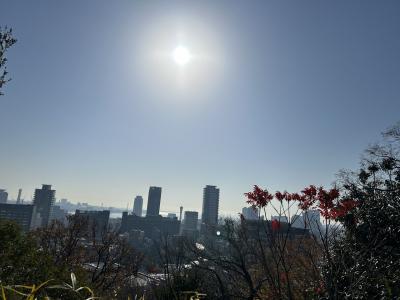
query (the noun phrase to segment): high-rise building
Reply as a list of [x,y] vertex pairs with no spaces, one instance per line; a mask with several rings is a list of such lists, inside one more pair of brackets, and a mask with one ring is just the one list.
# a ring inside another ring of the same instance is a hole
[[184,219],[181,228],[181,235],[191,239],[196,240],[199,234],[199,232],[197,228],[198,224],[198,212],[194,211],[185,211],[184,215]]
[[41,189],[36,189],[34,195],[33,204],[36,208],[36,218],[40,218],[41,219],[40,226],[47,226],[49,223],[51,211],[55,200],[55,193],[56,191],[51,189],[51,185],[47,185],[43,184]]
[[136,196],[134,200],[133,213],[134,214],[137,216],[141,217],[142,215],[143,204],[143,200],[142,196]]
[[8,194],[4,189],[0,189],[0,203],[7,203],[8,198]]
[[218,221],[219,199],[219,189],[215,186],[207,185],[203,190],[203,195],[202,218],[202,223],[206,224],[207,225],[217,225]]
[[183,226],[183,230],[197,230],[198,218],[198,212],[194,211],[185,211],[184,215]]
[[162,188],[160,187],[151,186],[149,189],[148,199],[146,216],[158,216],[160,211],[160,207],[161,195]]
[[1,203],[0,206],[0,220],[4,219],[13,221],[19,225],[23,231],[27,232],[34,227],[34,222],[33,217],[35,213],[35,209],[34,205],[15,204]]

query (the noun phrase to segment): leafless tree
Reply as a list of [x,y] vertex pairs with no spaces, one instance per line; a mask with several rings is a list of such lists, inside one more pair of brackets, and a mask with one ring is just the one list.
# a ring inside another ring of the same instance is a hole
[[40,248],[45,251],[54,259],[54,263],[61,267],[59,269],[66,269],[77,274],[83,274],[85,280],[96,290],[105,293],[115,295],[119,289],[126,287],[133,276],[136,276],[143,259],[143,255],[131,247],[126,239],[114,231],[103,230],[99,238],[97,227],[95,223],[91,222],[85,216],[68,216],[68,225],[55,221],[48,226],[37,230],[32,234],[37,238]]
[[3,95],[2,91],[1,91],[4,85],[10,80],[7,76],[8,72],[6,67],[7,59],[5,55],[7,51],[12,45],[16,43],[17,40],[13,37],[12,30],[13,29],[5,27],[4,29],[0,27],[0,96]]

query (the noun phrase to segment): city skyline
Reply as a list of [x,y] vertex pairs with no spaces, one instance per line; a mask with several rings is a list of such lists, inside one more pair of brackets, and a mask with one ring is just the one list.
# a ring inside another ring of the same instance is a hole
[[[140,217],[147,215],[147,209],[149,205],[153,207],[150,213],[151,216],[160,214],[160,215],[173,212],[178,215],[179,211],[182,206],[170,209],[160,209],[163,202],[161,195],[162,187],[150,186],[148,190],[147,202],[145,203],[141,195],[136,195],[133,199],[133,201],[129,200],[126,207],[110,206],[103,206],[105,205],[97,206],[96,204],[88,202],[78,202],[65,198],[57,198],[55,192],[57,190],[51,190],[52,185],[46,184],[42,184],[42,189],[36,188],[35,187],[34,194],[41,193],[44,191],[49,190],[53,193],[52,198],[53,205],[65,202],[78,205],[95,207],[114,208],[134,214]],[[33,204],[35,201],[35,196],[32,196],[31,199],[25,199],[21,196],[23,188],[19,188],[17,198],[12,197],[8,198],[9,195],[6,189],[0,189],[0,196],[5,195],[6,197],[4,203],[24,204]],[[216,186],[207,185],[202,188],[202,198],[199,203],[200,209],[196,210],[201,213],[204,209],[205,201],[205,191],[209,188],[216,188]],[[217,200],[216,215],[222,215],[224,216],[233,214],[235,215],[239,212],[220,212],[218,208],[219,206],[219,189],[216,189],[218,193]],[[193,212],[191,210],[185,208],[185,211]],[[71,212],[75,211],[75,208],[69,211]],[[142,213],[146,211],[146,214]]]
[[[48,226],[52,221],[57,221],[61,224],[67,224],[69,217],[77,216],[87,218],[96,229],[96,236],[99,237],[107,228],[110,219],[115,229],[120,227],[123,232],[142,229],[147,237],[156,236],[161,232],[185,236],[191,239],[197,239],[201,235],[214,235],[223,224],[225,216],[219,212],[219,190],[216,186],[206,185],[203,189],[203,198],[201,214],[201,219],[198,211],[185,210],[183,220],[181,215],[184,207],[180,206],[179,219],[176,213],[163,214],[160,210],[162,187],[149,186],[146,214],[143,217],[143,196],[135,196],[133,209],[120,210],[118,215],[111,208],[91,206],[87,203],[79,203],[75,206],[66,199],[56,202],[55,195],[57,191],[48,184],[42,184],[41,188],[35,189],[34,201],[22,203],[20,198],[22,189],[18,191],[18,199],[7,201],[6,197],[0,203],[0,219],[13,220],[17,222],[25,232]],[[299,215],[297,210],[290,220],[286,214],[264,218],[258,215],[258,210],[254,205],[242,207],[242,212],[235,217],[241,220],[256,221],[260,218],[274,222],[285,223],[293,222],[296,226],[314,228],[311,224],[317,223],[322,226],[320,219],[321,215],[319,210],[313,209]],[[9,196],[4,189],[0,189],[4,196]]]
[[182,1],[120,1],[117,6],[105,1],[69,1],[56,4],[52,1],[20,1],[4,0],[0,13],[1,25],[11,27],[17,42],[7,54],[7,68],[10,78],[0,99],[1,114],[0,123],[0,188],[6,188],[10,198],[16,199],[19,187],[23,189],[22,197],[30,201],[36,187],[42,183],[51,183],[57,190],[57,199],[125,208],[135,195],[146,195],[148,186],[163,186],[162,211],[178,211],[181,205],[188,210],[201,211],[202,187],[210,183],[221,188],[220,211],[232,214],[241,211],[245,201],[243,193],[250,191],[253,185],[268,186],[272,192],[279,190],[296,191],[310,184],[330,186],[340,168],[357,169],[360,154],[371,143],[380,139],[380,133],[398,120],[399,102],[400,5],[398,1],[385,1],[384,5],[375,1],[337,1],[322,5],[304,1],[237,3],[226,1],[210,2]]

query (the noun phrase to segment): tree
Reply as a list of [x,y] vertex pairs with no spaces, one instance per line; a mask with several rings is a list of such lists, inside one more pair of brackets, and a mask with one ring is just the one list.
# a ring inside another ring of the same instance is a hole
[[330,295],[332,299],[354,298],[361,299],[396,299],[400,297],[400,165],[400,123],[383,133],[383,141],[369,148],[361,162],[361,168],[358,172],[342,171],[339,178],[344,191],[348,196],[359,199],[359,204],[353,214],[345,216],[342,220],[345,230],[345,235],[332,246],[332,256],[335,260],[336,276],[330,279],[334,282]]
[[299,230],[295,236],[290,224],[266,221],[262,219],[258,220],[242,220],[225,219],[219,237],[209,240],[205,239],[201,244],[192,244],[191,251],[196,260],[192,268],[204,271],[202,280],[205,284],[199,286],[200,291],[219,299],[300,299],[313,293],[313,284],[320,281],[320,273],[314,262],[321,258],[320,250],[306,230]]
[[100,294],[111,296],[115,296],[121,288],[125,288],[129,283],[130,279],[136,275],[143,259],[143,255],[135,250],[130,246],[125,238],[120,236],[117,232],[108,230],[101,231],[100,237],[95,222],[89,222],[88,218],[84,216],[75,215],[68,217],[68,225],[55,221],[47,227],[40,229],[33,233],[40,246],[53,260],[60,270],[67,270],[76,274],[80,282],[93,288]]
[[16,223],[4,220],[0,220],[0,282],[3,284],[37,284],[45,281],[52,277],[56,270],[49,256],[38,250],[34,240],[24,234]]
[[6,65],[7,61],[6,54],[7,50],[14,44],[15,44],[17,40],[13,37],[12,30],[13,29],[5,27],[3,30],[0,26],[0,96],[3,95],[2,90],[3,86],[10,80],[7,76],[8,72],[7,71]]
[[157,253],[156,256],[157,262],[160,267],[159,274],[162,274],[158,280],[150,280],[151,291],[146,295],[152,299],[174,299],[178,300],[195,299],[199,299],[204,296],[201,292],[202,283],[206,277],[204,273],[198,271],[198,269],[194,269],[192,263],[196,259],[188,250],[188,245],[193,243],[193,241],[182,236],[174,236],[166,234],[152,241],[153,246]]

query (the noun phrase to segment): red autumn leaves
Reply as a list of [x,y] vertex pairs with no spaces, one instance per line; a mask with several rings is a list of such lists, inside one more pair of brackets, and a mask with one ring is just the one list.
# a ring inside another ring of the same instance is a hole
[[247,203],[248,203],[257,207],[264,207],[273,199],[273,195],[269,194],[268,190],[263,190],[255,184],[253,191],[254,192],[249,192],[244,194],[248,197]]
[[285,191],[283,192],[277,191],[274,195],[256,185],[255,185],[252,192],[244,193],[247,198],[247,203],[260,208],[267,206],[274,198],[280,202],[285,201],[289,202],[293,201],[297,201],[298,205],[301,210],[316,209],[320,211],[322,216],[326,219],[337,219],[344,216],[358,204],[354,199],[339,199],[340,195],[339,191],[335,189],[326,190],[322,187],[316,188],[315,186],[311,185],[302,190],[301,193],[289,193]]

